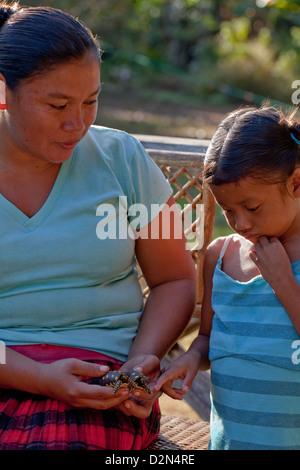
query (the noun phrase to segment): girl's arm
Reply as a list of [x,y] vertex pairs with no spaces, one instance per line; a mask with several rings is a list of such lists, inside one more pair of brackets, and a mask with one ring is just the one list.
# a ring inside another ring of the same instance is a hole
[[266,237],[261,237],[258,242],[254,244],[254,250],[250,252],[249,256],[256,265],[264,278],[271,286],[276,296],[288,314],[299,336],[300,334],[300,317],[299,313],[300,297],[300,288],[299,284],[294,276],[290,260],[283,246],[277,238],[273,237],[269,239]]
[[[161,376],[156,383],[155,390],[160,390],[163,386],[163,391],[173,398],[180,399],[190,388],[198,370],[206,370],[210,368],[209,355],[209,341],[212,325],[212,321],[214,313],[212,307],[211,301],[212,289],[212,283],[213,275],[222,245],[223,245],[223,239],[217,239],[208,246],[205,256],[203,271],[203,279],[204,291],[201,312],[201,323],[198,335],[192,343],[188,351],[179,358],[168,365]],[[172,381],[182,379],[181,389],[172,388]]]

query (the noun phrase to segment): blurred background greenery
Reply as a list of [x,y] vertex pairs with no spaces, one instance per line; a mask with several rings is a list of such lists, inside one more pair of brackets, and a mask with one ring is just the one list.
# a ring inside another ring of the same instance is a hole
[[[300,79],[300,1],[272,0],[225,0],[20,0],[21,6],[52,6],[67,11],[80,19],[98,36],[103,51],[102,78],[103,89],[100,99],[97,124],[119,128],[135,134],[150,134],[209,139],[226,113],[241,105],[260,104],[267,100],[272,104],[284,107],[292,107],[293,82]],[[218,236],[225,229],[222,216],[218,215],[216,223]]]
[[[202,101],[222,102],[229,96],[240,98],[234,87],[246,91],[251,99],[250,93],[289,103],[291,98],[291,83],[300,76],[300,1],[272,0],[241,1],[231,0],[47,0],[21,0],[21,5],[47,5],[67,10],[88,25],[99,38],[104,50],[104,77],[120,91],[124,91],[124,80],[132,88],[147,89],[151,97],[154,88],[158,92],[168,92],[178,88],[181,93],[190,95],[189,103],[194,103],[194,94]],[[220,93],[220,84],[224,84],[224,91]]]

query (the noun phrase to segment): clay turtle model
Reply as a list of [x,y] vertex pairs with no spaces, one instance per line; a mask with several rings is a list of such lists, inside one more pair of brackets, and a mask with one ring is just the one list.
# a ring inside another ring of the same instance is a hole
[[113,387],[113,393],[115,393],[122,387],[129,387],[130,390],[137,389],[141,389],[148,392],[149,394],[153,394],[151,390],[148,386],[149,378],[144,375],[140,372],[135,370],[130,370],[128,371],[111,371],[104,375],[102,378],[98,379],[97,383],[102,386],[106,386]]

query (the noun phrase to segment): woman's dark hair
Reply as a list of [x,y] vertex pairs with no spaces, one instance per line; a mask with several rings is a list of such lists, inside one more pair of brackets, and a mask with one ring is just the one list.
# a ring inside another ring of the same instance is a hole
[[293,172],[296,166],[300,166],[300,147],[293,138],[300,139],[300,126],[294,119],[295,111],[288,117],[273,107],[251,108],[247,107],[236,111],[230,114],[222,121],[212,139],[205,158],[204,173],[204,181],[210,184],[218,185],[226,183],[236,182],[242,178],[253,176],[267,183],[284,183]]
[[14,89],[23,82],[36,75],[44,73],[63,63],[80,59],[89,51],[93,52],[101,61],[101,52],[98,42],[89,29],[72,16],[60,10],[48,7],[29,7],[21,8],[17,2],[9,4],[0,2],[0,71],[4,76],[9,88]]

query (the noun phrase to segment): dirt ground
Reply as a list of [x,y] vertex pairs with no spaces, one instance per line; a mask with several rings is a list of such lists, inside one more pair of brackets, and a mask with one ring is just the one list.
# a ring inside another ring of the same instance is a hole
[[126,94],[111,90],[104,89],[99,98],[99,109],[96,123],[100,125],[117,128],[130,133],[179,137],[206,139],[210,139],[214,133],[217,126],[227,113],[239,107],[239,104],[227,104],[217,105],[208,103],[207,105],[202,101],[198,103],[196,97],[192,104],[189,98],[189,103],[185,102],[178,102],[174,99],[174,95],[162,95],[160,100],[129,91]]

